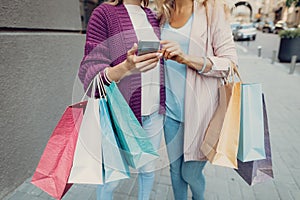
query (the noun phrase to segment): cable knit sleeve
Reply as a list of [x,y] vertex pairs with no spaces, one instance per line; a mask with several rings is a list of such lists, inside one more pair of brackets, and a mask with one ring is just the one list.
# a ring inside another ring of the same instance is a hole
[[93,79],[98,73],[103,71],[105,67],[109,66],[111,63],[109,52],[108,41],[108,19],[106,13],[105,5],[99,5],[93,12],[90,18],[87,29],[84,56],[81,62],[78,74],[79,77],[84,86],[84,90],[88,90],[87,89],[90,83]]

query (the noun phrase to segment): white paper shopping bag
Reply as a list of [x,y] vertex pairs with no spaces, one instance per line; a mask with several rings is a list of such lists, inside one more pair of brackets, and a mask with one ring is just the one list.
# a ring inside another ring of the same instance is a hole
[[[74,155],[73,164],[70,175],[68,181],[70,183],[95,184],[103,184],[103,177],[102,154],[102,137],[100,125],[99,106],[99,99],[89,98],[82,122],[79,132],[78,138]],[[92,94],[94,94],[94,90],[93,88]]]

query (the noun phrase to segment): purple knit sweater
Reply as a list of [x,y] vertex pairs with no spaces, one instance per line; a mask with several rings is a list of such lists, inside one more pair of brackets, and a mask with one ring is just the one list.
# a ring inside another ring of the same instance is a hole
[[[85,52],[79,70],[79,77],[84,86],[84,90],[86,90],[88,86],[93,79],[99,72],[103,73],[104,68],[108,66],[112,67],[126,60],[127,52],[133,45],[133,44],[138,42],[136,34],[125,6],[122,4],[115,6],[109,4],[103,3],[94,10],[88,24],[86,37]],[[136,74],[124,78],[118,83],[118,87],[139,121],[141,122],[141,74]],[[160,66],[160,113],[165,113],[165,98],[164,75],[163,65]],[[145,13],[157,36],[160,38],[160,32],[159,23],[151,10],[147,8],[144,8]]]

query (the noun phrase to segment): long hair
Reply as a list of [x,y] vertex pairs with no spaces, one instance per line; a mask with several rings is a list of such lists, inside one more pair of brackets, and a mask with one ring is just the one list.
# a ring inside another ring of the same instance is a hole
[[[108,3],[112,5],[116,5],[124,3],[123,2],[123,0],[107,0],[106,3]],[[141,0],[142,3],[144,7],[147,7],[149,4],[149,0]]]
[[[171,16],[171,14],[174,10],[175,4],[175,0],[155,0],[156,5],[158,12],[157,11],[158,17],[161,21],[161,23],[163,23],[167,21],[170,22]],[[208,22],[209,22],[208,11],[208,4],[209,2],[213,3],[213,4],[218,2],[223,4],[226,15],[228,18],[230,11],[230,7],[226,2],[226,0],[193,0],[203,4],[205,8],[206,12],[206,17]]]

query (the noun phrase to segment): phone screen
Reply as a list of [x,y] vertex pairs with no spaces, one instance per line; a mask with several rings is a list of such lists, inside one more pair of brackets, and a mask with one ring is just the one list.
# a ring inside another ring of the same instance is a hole
[[138,44],[138,51],[137,55],[143,55],[149,53],[157,52],[159,50],[160,42],[158,41],[139,41]]

